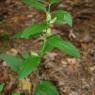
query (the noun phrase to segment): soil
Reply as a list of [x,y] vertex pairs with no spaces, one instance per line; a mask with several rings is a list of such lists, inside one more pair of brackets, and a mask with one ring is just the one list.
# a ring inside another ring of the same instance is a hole
[[[81,56],[80,58],[74,58],[69,56],[64,53],[62,53],[58,50],[55,50],[48,54],[44,56],[42,62],[37,71],[35,71],[24,80],[23,81],[19,81],[17,75],[14,71],[12,71],[10,67],[6,66],[5,62],[1,61],[0,62],[0,82],[5,84],[4,89],[1,95],[7,95],[13,92],[13,91],[17,91],[23,93],[25,93],[25,95],[32,95],[35,90],[35,88],[40,79],[47,80],[49,80],[56,86],[60,93],[60,95],[95,95],[95,26],[95,0],[62,0],[62,2],[53,6],[52,9],[59,8],[63,9],[70,11],[73,16],[73,18],[74,24],[72,28],[64,25],[56,26],[55,27],[54,31],[55,31],[64,38],[69,39],[72,43],[76,45],[76,47],[80,50]],[[30,39],[24,40],[26,39],[20,40],[22,39],[13,40],[11,39],[14,34],[21,31],[23,28],[28,26],[35,22],[36,23],[40,21],[44,18],[44,14],[32,8],[30,8],[25,5],[19,0],[0,0],[0,53],[6,52],[17,53],[15,54],[28,50],[30,51],[37,50],[39,46],[39,42],[38,40]],[[2,33],[8,34],[9,38],[2,39],[1,34],[2,36]]]

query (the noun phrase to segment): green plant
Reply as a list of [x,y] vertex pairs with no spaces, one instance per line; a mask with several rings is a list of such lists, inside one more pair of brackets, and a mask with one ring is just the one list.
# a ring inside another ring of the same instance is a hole
[[[22,79],[26,77],[36,69],[40,64],[40,62],[43,57],[47,52],[51,52],[52,50],[56,48],[63,52],[65,52],[70,55],[74,57],[79,57],[80,55],[79,51],[77,50],[73,44],[69,42],[62,39],[59,35],[55,35],[53,34],[51,26],[54,24],[67,24],[71,26],[72,28],[72,16],[66,11],[58,9],[53,11],[51,10],[51,6],[55,3],[57,3],[61,0],[48,0],[48,3],[47,0],[22,0],[22,2],[40,11],[43,11],[45,13],[46,17],[42,22],[32,24],[32,25],[26,28],[21,32],[17,33],[15,37],[18,38],[22,38],[26,39],[34,37],[37,35],[37,37],[40,37],[41,41],[41,46],[39,52],[25,53],[23,54],[25,55],[19,56],[20,55],[15,56],[8,54],[2,54],[0,57],[1,59],[5,60],[8,65],[15,71],[18,73],[19,79]],[[59,95],[56,89],[50,82],[46,81],[42,81],[38,86],[36,91],[34,95],[46,95],[47,92],[47,95]],[[48,91],[50,90],[51,92]]]

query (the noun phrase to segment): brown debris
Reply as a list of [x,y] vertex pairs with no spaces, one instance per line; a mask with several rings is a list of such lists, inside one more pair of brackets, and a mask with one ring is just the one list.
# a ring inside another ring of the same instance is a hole
[[[27,79],[20,81],[18,81],[17,75],[8,67],[7,67],[3,61],[0,61],[0,82],[3,82],[5,85],[4,90],[2,94],[7,95],[6,93],[10,93],[14,91],[28,92],[26,90],[30,93],[34,94],[33,93],[35,90],[36,85],[39,83],[40,79],[49,80],[54,83],[60,92],[60,95],[95,95],[95,26],[95,1],[93,0],[60,0],[62,1],[59,5],[52,6],[53,9],[57,7],[58,9],[58,7],[62,9],[69,10],[72,14],[73,15],[74,23],[73,28],[64,25],[56,26],[55,25],[55,30],[58,35],[60,35],[64,38],[68,39],[74,43],[80,51],[81,53],[81,57],[79,58],[72,58],[64,54],[57,50],[55,50],[52,52],[47,54],[43,59],[41,65],[38,70],[32,73]],[[44,14],[38,11],[28,7],[23,4],[18,0],[0,0],[0,33],[2,33],[6,31],[10,33],[8,34],[13,34],[17,32],[22,30],[25,27],[29,26],[34,22],[38,23],[39,21],[43,20],[44,16]],[[26,40],[22,39],[19,39],[15,40],[9,40],[7,43],[0,41],[0,52],[8,51],[10,53],[14,54],[14,55],[25,50],[32,51],[32,50],[36,50],[40,47],[40,42],[38,38],[35,42],[35,39],[28,39]],[[70,29],[71,30],[73,30],[74,34],[72,32],[73,37],[69,36]],[[19,83],[23,85],[19,87]]]

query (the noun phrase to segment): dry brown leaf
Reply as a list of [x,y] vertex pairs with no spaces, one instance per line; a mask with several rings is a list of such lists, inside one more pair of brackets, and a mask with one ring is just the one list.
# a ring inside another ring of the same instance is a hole
[[14,56],[18,54],[18,50],[14,48],[12,48],[8,51],[6,52],[9,54],[15,55]]
[[19,83],[18,87],[20,90],[21,91],[28,91],[29,95],[31,95],[32,83],[31,85],[30,79],[26,78],[27,79],[20,80]]

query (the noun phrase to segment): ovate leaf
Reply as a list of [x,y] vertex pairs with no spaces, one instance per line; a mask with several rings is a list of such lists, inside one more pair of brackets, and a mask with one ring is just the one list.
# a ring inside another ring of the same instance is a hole
[[29,27],[24,29],[23,31],[18,34],[16,34],[16,37],[19,38],[29,38],[31,36],[32,37],[34,35],[41,33],[42,31],[48,27],[48,26],[45,22],[41,22],[43,23],[33,24],[33,25]]
[[45,5],[44,4],[39,2],[40,1],[34,0],[23,0],[21,1],[27,5],[29,5],[29,6],[39,10],[45,11]]
[[79,51],[77,50],[75,46],[71,43],[62,39],[61,37],[57,36],[52,36],[48,38],[46,42],[42,44],[42,46],[40,50],[42,54],[42,55],[53,50],[55,48],[56,48],[62,51],[63,52],[64,52],[70,55],[70,56],[79,57],[80,55]]
[[32,73],[33,70],[34,72],[35,68],[36,70],[40,63],[40,57],[35,55],[32,55],[30,56],[26,59],[25,59],[24,63],[19,66],[19,72],[18,70],[19,78],[19,79],[23,79],[29,75],[31,73]]
[[11,55],[9,54],[1,54],[0,57],[0,59],[4,60],[8,66],[10,66],[12,70],[13,70],[17,72],[19,70],[19,66],[23,63],[23,61],[20,57]]
[[67,24],[71,26],[72,26],[72,17],[70,13],[66,11],[61,10],[57,10],[55,11],[54,12],[56,18],[57,16],[56,23],[59,24]]
[[57,48],[63,52],[65,52],[70,55],[75,57],[79,57],[80,55],[79,51],[77,50],[75,46],[71,43],[62,39],[61,37],[57,36],[53,36],[49,38],[48,41],[51,46]]
[[34,94],[35,95],[59,95],[59,94],[56,87],[50,82],[48,81],[41,81],[40,84],[38,84],[37,88],[36,86],[36,90]]
[[36,55],[32,55],[31,57],[31,55],[28,57],[24,57],[26,58],[22,60],[20,57],[7,54],[2,54],[0,57],[0,59],[2,59],[10,66],[12,70],[16,71],[19,77],[19,79],[22,79],[26,77],[33,71],[37,68],[40,63],[40,57]]

